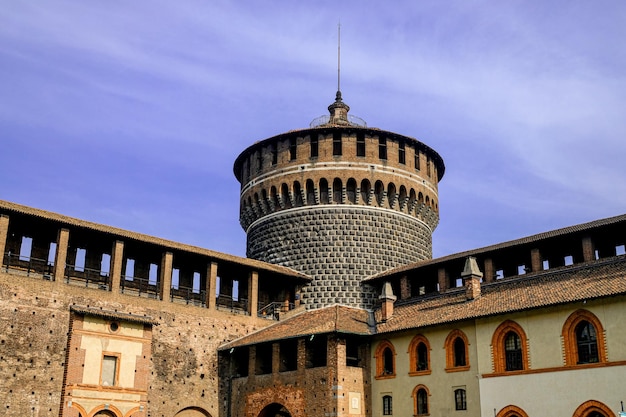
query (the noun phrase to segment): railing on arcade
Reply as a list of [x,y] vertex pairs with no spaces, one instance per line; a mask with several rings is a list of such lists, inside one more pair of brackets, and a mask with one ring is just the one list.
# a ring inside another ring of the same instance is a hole
[[122,276],[120,284],[120,291],[122,294],[126,294],[149,298],[158,299],[159,293],[159,288],[156,281],[151,280],[148,278],[142,278],[130,276]]
[[243,298],[235,298],[229,295],[223,294],[219,294],[216,298],[216,308],[224,310],[228,310],[235,313],[243,314],[247,314],[248,300]]
[[107,291],[109,290],[110,286],[109,274],[100,270],[88,268],[78,267],[74,265],[67,264],[65,270],[65,281],[67,284],[83,286],[83,285],[88,288],[94,288]]
[[53,264],[47,260],[30,257],[23,257],[18,254],[12,254],[10,251],[4,254],[3,264],[5,272],[8,273],[10,272],[14,274],[29,276],[50,280],[52,279],[53,268]]
[[183,286],[172,286],[170,290],[170,302],[181,302],[190,305],[188,304],[199,306],[206,307],[206,291]]
[[259,318],[260,317],[269,319],[274,320],[279,320],[280,314],[294,309],[296,305],[292,303],[278,302],[271,302],[262,308],[258,310],[257,314]]

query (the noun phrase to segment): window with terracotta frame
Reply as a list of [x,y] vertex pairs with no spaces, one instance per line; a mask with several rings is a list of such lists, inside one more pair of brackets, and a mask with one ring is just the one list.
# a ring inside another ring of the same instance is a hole
[[422,335],[416,335],[410,343],[408,349],[410,364],[409,375],[415,376],[416,375],[426,375],[431,373],[430,360],[430,346],[427,338]]
[[393,344],[386,340],[380,343],[376,350],[375,356],[376,364],[376,379],[395,378],[395,350]]
[[414,406],[414,416],[425,416],[429,415],[429,406],[428,401],[430,394],[427,387],[423,385],[419,385],[414,388],[412,394]]
[[606,362],[606,354],[604,338],[604,330],[600,321],[594,314],[586,310],[578,310],[569,316],[564,325],[562,331],[563,343],[565,352],[565,362],[567,366]]
[[528,417],[528,415],[525,411],[518,407],[513,405],[508,405],[502,409],[497,413],[496,417]]
[[444,347],[446,351],[446,371],[449,372],[466,371],[470,369],[468,350],[469,343],[466,334],[457,328],[449,333],[444,344]]
[[573,417],[611,417],[615,415],[609,407],[602,403],[598,401],[593,400],[589,400],[579,406],[574,412]]
[[526,370],[529,368],[528,363],[528,350],[526,334],[520,325],[513,321],[507,320],[496,329],[492,338],[492,345],[494,372],[499,373],[514,371]]

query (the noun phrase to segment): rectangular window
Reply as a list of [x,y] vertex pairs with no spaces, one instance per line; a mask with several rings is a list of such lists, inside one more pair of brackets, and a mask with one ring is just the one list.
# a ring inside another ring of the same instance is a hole
[[398,153],[399,159],[399,163],[402,164],[406,164],[405,145],[405,143],[404,142],[400,142],[399,145],[399,155]]
[[313,158],[317,158],[319,153],[318,138],[316,134],[312,134],[310,140],[310,157]]
[[257,172],[260,172],[262,169],[262,154],[260,150],[255,153],[256,159],[256,164]]
[[392,415],[392,397],[388,395],[384,395],[386,396],[383,396],[383,415]]
[[342,154],[342,143],[341,132],[334,132],[333,135],[333,156],[341,156]]
[[270,145],[270,146],[272,161],[272,165],[276,165],[277,163],[277,157],[278,155],[276,142]]
[[365,155],[365,139],[364,134],[363,132],[359,132],[357,133],[356,152],[358,157],[364,157]]
[[379,138],[379,158],[383,160],[386,160],[387,158],[387,147],[386,138]]
[[465,410],[467,409],[466,400],[466,393],[465,389],[457,389],[454,391],[455,395],[455,410]]
[[296,159],[297,155],[297,143],[296,138],[290,138],[289,143],[290,160],[292,161]]
[[101,385],[106,386],[116,386],[116,379],[118,364],[118,357],[110,355],[104,355],[102,362]]
[[420,153],[418,149],[416,147],[415,152],[414,161],[415,169],[419,171],[421,169],[420,158]]
[[431,161],[429,157],[427,157],[427,176],[430,177],[431,177]]

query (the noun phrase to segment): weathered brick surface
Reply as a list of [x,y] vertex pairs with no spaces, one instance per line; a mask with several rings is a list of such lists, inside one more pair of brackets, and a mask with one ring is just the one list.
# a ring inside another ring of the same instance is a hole
[[371,309],[375,301],[373,290],[360,284],[363,278],[394,267],[431,258],[432,254],[431,231],[426,225],[414,218],[391,211],[364,207],[347,207],[314,207],[277,213],[258,222],[248,231],[248,257],[283,265],[310,275],[315,280],[303,290],[303,301],[308,308],[317,308],[331,304],[338,303]]
[[[159,323],[152,328],[152,359],[150,365],[137,371],[148,373],[148,417],[173,416],[184,408],[195,407],[205,410],[213,416],[224,415],[219,411],[225,404],[218,399],[217,359],[216,348],[223,343],[268,325],[270,321],[198,307],[189,306],[86,288],[31,278],[5,274],[3,270],[0,274],[0,378],[0,415],[31,416],[58,416],[60,410],[69,416],[73,415],[67,407],[61,407],[61,402],[70,319],[70,305],[98,307],[108,310],[150,316]],[[75,381],[82,372],[81,360],[68,367],[68,381]]]

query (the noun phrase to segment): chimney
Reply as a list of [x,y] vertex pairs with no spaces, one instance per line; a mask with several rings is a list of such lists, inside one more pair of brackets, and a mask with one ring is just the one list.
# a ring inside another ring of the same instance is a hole
[[481,293],[480,281],[483,275],[479,268],[475,257],[467,257],[466,260],[463,272],[461,274],[466,291],[466,300],[472,300],[479,297]]
[[393,313],[394,303],[397,298],[393,293],[392,287],[389,281],[385,283],[382,289],[382,293],[379,297],[380,300],[382,300],[382,304],[381,308],[382,318],[381,316],[382,321],[385,321],[392,317]]

